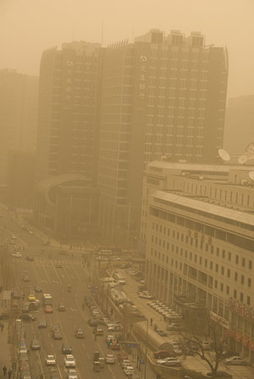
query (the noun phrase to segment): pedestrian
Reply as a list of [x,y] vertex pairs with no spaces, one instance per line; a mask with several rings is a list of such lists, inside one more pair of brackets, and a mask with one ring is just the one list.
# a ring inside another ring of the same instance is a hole
[[4,328],[4,324],[2,323],[0,324],[1,332],[3,332]]
[[7,370],[6,366],[3,366],[3,375],[6,376]]
[[10,367],[8,371],[8,379],[10,379],[12,375],[12,371]]

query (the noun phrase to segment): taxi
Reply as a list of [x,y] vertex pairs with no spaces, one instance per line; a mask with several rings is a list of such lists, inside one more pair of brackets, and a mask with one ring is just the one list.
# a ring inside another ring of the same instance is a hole
[[28,297],[28,301],[31,302],[35,302],[37,300],[34,294],[29,294]]

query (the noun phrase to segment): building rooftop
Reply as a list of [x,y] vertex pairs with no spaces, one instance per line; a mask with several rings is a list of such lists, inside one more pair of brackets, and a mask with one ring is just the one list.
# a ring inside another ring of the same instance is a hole
[[190,171],[205,171],[209,172],[214,171],[223,172],[227,173],[232,170],[240,170],[249,171],[254,170],[254,166],[232,165],[220,164],[216,165],[206,164],[200,164],[185,162],[173,162],[167,161],[161,160],[163,161],[154,161],[150,163],[147,165],[147,169],[170,169]]
[[237,210],[229,209],[225,207],[208,203],[203,201],[191,198],[178,195],[179,194],[168,193],[164,191],[156,191],[153,195],[154,200],[166,202],[170,203],[177,206],[178,208],[182,207],[191,209],[194,213],[198,213],[202,214],[208,213],[214,216],[214,218],[220,218],[221,220],[225,219],[233,221],[237,224],[244,224],[253,227],[254,232],[254,214],[250,214],[246,212],[242,212]]

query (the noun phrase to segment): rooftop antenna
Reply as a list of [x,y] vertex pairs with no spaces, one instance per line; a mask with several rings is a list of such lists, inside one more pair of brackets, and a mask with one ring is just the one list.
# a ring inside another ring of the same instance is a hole
[[218,152],[219,157],[225,162],[229,162],[231,159],[230,155],[229,154],[226,150],[222,149],[219,149]]

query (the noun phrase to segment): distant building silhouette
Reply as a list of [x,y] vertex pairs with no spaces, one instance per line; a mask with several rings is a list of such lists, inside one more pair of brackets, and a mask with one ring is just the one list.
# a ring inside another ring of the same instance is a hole
[[70,43],[64,43],[60,49],[54,48],[44,51],[41,60],[39,90],[38,144],[38,177],[44,179],[49,176],[70,173],[81,174],[94,179],[96,170],[96,148],[95,150],[98,128],[98,92],[100,69],[100,45],[86,42],[74,42]]
[[38,79],[39,78],[19,73],[14,70],[6,70],[0,70],[0,184],[7,184],[8,158],[10,151],[15,150],[26,152],[31,152],[35,150],[37,123],[37,105]]

